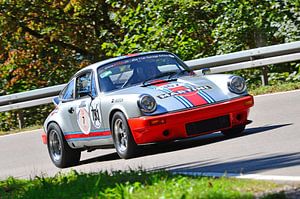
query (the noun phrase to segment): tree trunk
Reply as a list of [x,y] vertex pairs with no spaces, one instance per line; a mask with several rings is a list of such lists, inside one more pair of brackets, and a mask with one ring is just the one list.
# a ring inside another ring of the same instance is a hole
[[[263,47],[267,45],[266,36],[263,32],[262,30],[257,29],[254,33],[254,39],[255,47]],[[261,69],[262,73],[261,77],[262,81],[262,85],[264,86],[268,85],[268,73],[269,69],[268,66],[263,66]]]

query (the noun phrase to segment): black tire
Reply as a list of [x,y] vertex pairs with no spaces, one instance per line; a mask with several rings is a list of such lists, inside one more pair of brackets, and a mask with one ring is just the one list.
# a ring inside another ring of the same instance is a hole
[[135,157],[138,151],[138,147],[134,140],[128,124],[126,118],[122,112],[115,112],[112,118],[111,125],[112,134],[114,143],[114,145],[119,156],[124,159]]
[[77,165],[79,162],[81,154],[81,151],[77,149],[72,149],[68,144],[63,136],[62,132],[59,126],[55,123],[51,123],[48,127],[47,136],[47,145],[49,154],[52,161],[55,165],[55,166],[60,168],[64,168]]
[[227,137],[235,137],[241,135],[245,129],[245,125],[240,126],[236,127],[226,130],[222,131],[222,134]]

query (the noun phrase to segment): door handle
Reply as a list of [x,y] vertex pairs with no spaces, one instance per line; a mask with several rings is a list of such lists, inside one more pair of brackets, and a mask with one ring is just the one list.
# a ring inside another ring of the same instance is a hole
[[68,109],[68,111],[71,115],[74,111],[74,108],[72,107]]

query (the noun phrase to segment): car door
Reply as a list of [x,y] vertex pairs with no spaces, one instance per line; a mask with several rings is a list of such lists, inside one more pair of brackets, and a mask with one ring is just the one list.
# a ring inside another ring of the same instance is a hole
[[90,84],[89,81],[89,77],[92,73],[88,71],[81,74],[73,78],[63,90],[60,94],[59,98],[61,102],[59,106],[60,112],[62,114],[61,119],[61,127],[65,137],[66,141],[71,142],[75,141],[80,140],[81,134],[89,134],[90,130],[89,107],[91,102],[91,98],[88,92]]
[[73,126],[77,128],[75,129],[74,130],[74,134],[78,133],[77,140],[79,141],[83,141],[88,139],[82,139],[80,138],[85,138],[89,135],[91,131],[90,105],[92,100],[91,91],[91,89],[92,71],[86,71],[82,73],[81,73],[76,77],[75,94],[75,100],[73,104],[73,107],[71,107],[73,111],[73,119],[72,117],[73,122],[77,124]]
[[90,70],[79,74],[76,78],[75,95],[75,99],[73,105],[74,114],[73,115],[76,119],[74,118],[71,120],[76,121],[76,125],[73,126],[78,128],[74,130],[72,137],[73,144],[77,147],[84,147],[104,145],[110,144],[111,136],[109,129],[104,128],[102,124],[102,118],[100,105],[101,101],[99,97],[97,97],[97,90],[96,86],[95,77],[92,70]]

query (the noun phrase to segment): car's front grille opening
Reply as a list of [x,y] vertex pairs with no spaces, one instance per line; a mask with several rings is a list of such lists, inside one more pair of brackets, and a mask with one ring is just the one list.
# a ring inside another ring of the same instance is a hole
[[190,135],[195,135],[206,132],[215,131],[229,127],[230,127],[230,119],[229,115],[224,115],[226,116],[222,116],[210,119],[189,123],[186,124],[186,129],[187,135],[192,136]]

